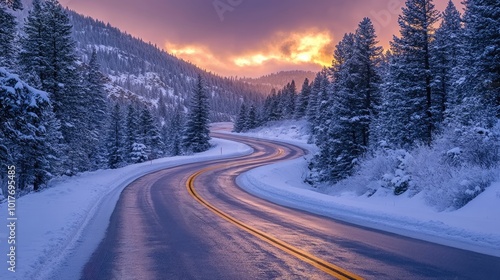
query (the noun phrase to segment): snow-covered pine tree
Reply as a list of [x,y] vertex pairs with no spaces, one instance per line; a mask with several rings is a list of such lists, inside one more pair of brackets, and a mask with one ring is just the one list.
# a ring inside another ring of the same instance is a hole
[[201,76],[199,74],[196,85],[191,101],[183,138],[183,146],[186,151],[196,153],[205,151],[210,148],[209,112],[208,96]]
[[148,155],[150,154],[150,152],[144,144],[140,143],[133,143],[132,146],[130,154],[130,159],[132,163],[139,163],[144,162],[150,159]]
[[140,123],[140,138],[142,139],[142,143],[145,145],[147,154],[149,159],[155,159],[161,157],[164,153],[164,149],[165,149],[162,137],[159,129],[149,109],[145,107],[141,112]]
[[248,119],[248,114],[247,109],[245,103],[242,103],[239,113],[235,122],[234,125],[233,131],[238,133],[247,131],[248,129],[247,125]]
[[125,146],[124,151],[126,156],[125,157],[126,161],[132,163],[137,163],[133,160],[132,152],[133,154],[134,144],[137,143],[143,144],[140,138],[139,115],[133,104],[129,104],[127,110],[126,124],[125,141]]
[[456,103],[452,113],[454,119],[454,123],[467,126],[479,126],[487,128],[492,127],[497,121],[499,116],[500,96],[500,39],[498,35],[498,27],[500,23],[500,6],[498,1],[490,0],[465,0],[465,6],[464,21],[465,25],[464,34],[464,45],[460,62],[460,66],[455,68],[455,75],[454,92]]
[[445,118],[446,112],[450,104],[456,103],[451,95],[453,83],[453,71],[459,64],[459,60],[464,40],[461,16],[453,2],[450,0],[443,14],[443,18],[440,27],[436,30],[434,43],[432,41],[432,58],[431,63],[433,78],[433,114],[435,123],[442,123]]
[[306,116],[307,111],[311,92],[311,86],[308,78],[306,78],[302,86],[301,91],[298,98],[296,111],[295,118],[300,119]]
[[41,187],[54,175],[58,175],[58,170],[55,163],[59,160],[57,150],[60,138],[57,121],[53,117],[47,93],[34,89],[28,85],[17,76],[7,72],[4,68],[0,68],[0,166],[5,169],[7,165],[15,164],[20,177],[18,181],[19,189],[29,191],[31,186],[36,191]]
[[84,75],[84,84],[83,88],[86,94],[84,95],[85,101],[84,103],[88,105],[87,110],[92,113],[88,114],[87,115],[85,120],[87,129],[90,133],[87,138],[87,143],[89,154],[89,158],[92,165],[92,169],[97,169],[103,167],[104,160],[106,156],[100,147],[104,146],[105,141],[106,129],[109,121],[108,108],[108,103],[106,98],[106,94],[104,86],[104,75],[99,71],[100,66],[97,60],[96,50],[93,49],[89,63]]
[[121,167],[125,163],[124,154],[124,134],[123,119],[121,109],[119,104],[115,104],[111,116],[110,124],[108,130],[107,140],[108,158],[108,167],[114,169]]
[[315,133],[314,135],[316,143],[319,145],[327,141],[327,135],[329,128],[331,122],[333,117],[332,103],[333,99],[334,91],[328,77],[330,73],[328,69],[324,68],[321,73],[322,76],[318,94],[318,103],[316,115],[316,126],[311,130]]
[[169,155],[174,156],[182,155],[183,151],[182,144],[182,133],[184,125],[184,115],[181,109],[176,109],[168,125],[164,126],[164,137],[166,144],[167,150]]
[[251,106],[248,113],[248,117],[246,123],[247,130],[248,129],[253,129],[257,127],[258,122],[257,118],[257,114],[255,105],[251,105]]
[[357,103],[360,107],[356,110],[358,115],[352,119],[356,122],[355,126],[359,128],[359,134],[358,140],[362,141],[358,144],[361,144],[365,150],[371,143],[371,137],[370,128],[373,120],[377,114],[376,108],[380,105],[380,84],[382,81],[378,72],[382,57],[382,47],[378,46],[377,38],[372,21],[368,18],[364,18],[359,24],[358,28],[355,33],[355,40],[352,60],[353,66],[354,91],[356,92],[356,96],[361,100]]
[[[493,0],[469,0],[465,2],[468,11],[464,19],[466,28],[466,37],[472,54],[477,54],[475,60],[477,67],[477,72],[479,75],[477,82],[479,82],[478,89],[483,90],[482,94],[484,103],[487,107],[496,111],[497,118],[500,118],[500,38],[499,34],[500,18],[500,2]],[[495,121],[491,115],[491,119],[484,122],[494,125]],[[492,105],[496,107],[492,109]],[[490,117],[488,113],[486,117]]]
[[312,135],[312,139],[317,133],[315,129],[318,123],[317,123],[319,99],[319,95],[321,91],[321,87],[322,81],[325,77],[322,74],[322,72],[318,72],[313,82],[312,81],[311,89],[306,116],[311,129]]
[[382,109],[387,113],[384,123],[384,139],[389,141],[392,145],[408,147],[420,142],[430,145],[435,128],[434,119],[432,115],[432,87],[431,64],[431,50],[430,45],[434,37],[434,25],[439,19],[439,13],[435,8],[432,0],[407,0],[403,12],[398,21],[400,26],[400,37],[394,36],[394,40],[391,45],[392,56],[389,75],[384,86],[386,92],[385,101],[386,108]]
[[40,0],[34,0],[33,5],[25,21],[24,30],[24,35],[20,41],[21,48],[18,59],[23,77],[25,81],[38,88],[44,89],[42,86],[42,81],[50,74],[46,73],[48,66],[48,61],[44,58],[45,52],[48,48],[43,36],[46,32],[44,17]]
[[266,120],[267,121],[276,121],[282,119],[282,109],[280,106],[281,90],[277,93],[275,89],[274,88],[271,92],[271,93],[266,100],[265,108]]
[[332,88],[334,93],[327,104],[329,107],[319,110],[324,114],[319,118],[325,121],[318,131],[317,144],[320,149],[319,155],[315,158],[314,165],[319,171],[319,180],[329,180],[338,181],[350,175],[353,169],[370,144],[370,135],[369,131],[374,113],[375,105],[379,103],[378,85],[380,81],[377,69],[381,54],[381,48],[377,46],[376,35],[370,19],[366,18],[359,24],[355,34],[346,34],[343,39],[336,47],[334,54],[334,60],[332,68],[333,74]]
[[362,96],[358,94],[355,90],[358,75],[356,66],[353,59],[355,46],[355,35],[350,33],[345,35],[336,47],[334,53],[334,58],[332,67],[333,75],[333,80],[329,90],[331,93],[328,100],[323,96],[319,111],[318,119],[320,120],[317,130],[316,143],[320,150],[313,160],[312,165],[318,176],[315,180],[324,181],[337,181],[347,176],[354,166],[355,160],[363,151],[360,144],[361,140],[360,127],[359,122],[361,113],[360,109],[363,102]]
[[297,93],[296,85],[294,80],[291,80],[293,81],[289,83],[283,88],[282,92],[280,108],[282,108],[283,112],[283,118],[288,119],[292,119],[295,114],[296,105]]
[[68,154],[68,173],[72,175],[76,172],[90,169],[91,165],[88,155],[87,137],[90,135],[84,121],[87,114],[87,107],[91,104],[85,104],[84,91],[81,87],[82,78],[77,70],[77,60],[75,54],[75,44],[71,33],[72,28],[65,10],[56,0],[49,0],[43,1],[35,0],[24,26],[25,35],[21,40],[21,50],[19,54],[20,69],[23,75],[29,83],[49,93],[56,117],[61,123],[61,131],[65,140],[69,147]]
[[8,10],[8,8],[12,8],[15,6],[10,5],[9,1],[2,0],[4,1],[0,1],[0,63],[0,67],[3,67],[11,69],[14,65],[16,54],[16,49],[15,42],[17,30],[16,29],[17,23],[15,18]]

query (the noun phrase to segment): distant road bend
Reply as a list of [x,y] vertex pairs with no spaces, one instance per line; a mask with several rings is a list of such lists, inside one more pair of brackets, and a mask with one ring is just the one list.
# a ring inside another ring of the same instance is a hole
[[236,185],[235,180],[238,175],[255,167],[304,156],[304,150],[289,144],[239,136],[213,133],[214,137],[245,143],[255,150],[251,155],[236,158],[188,164],[155,172],[142,177],[130,184],[123,192],[112,215],[106,236],[88,262],[81,274],[81,279],[357,279],[500,279],[500,258],[493,257],[434,244],[349,224],[313,214],[280,206],[250,195]]

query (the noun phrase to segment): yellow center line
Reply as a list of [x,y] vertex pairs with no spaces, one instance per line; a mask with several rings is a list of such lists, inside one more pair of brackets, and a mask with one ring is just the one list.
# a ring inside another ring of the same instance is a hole
[[[200,203],[219,216],[242,229],[264,241],[310,264],[332,276],[341,279],[363,279],[363,278],[340,267],[330,263],[311,254],[276,238],[264,232],[250,226],[223,212],[205,200],[196,192],[194,184],[195,180],[202,174],[213,170],[225,165],[221,165],[219,166],[209,167],[201,170],[191,175],[186,182],[186,186],[189,193],[194,198]],[[285,150],[279,149],[276,157],[283,154]]]

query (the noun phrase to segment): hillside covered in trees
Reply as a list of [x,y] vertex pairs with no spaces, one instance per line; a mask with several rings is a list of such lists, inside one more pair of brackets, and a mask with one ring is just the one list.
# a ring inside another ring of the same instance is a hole
[[305,80],[300,91],[293,81],[282,89],[270,95],[262,107],[253,109],[256,119],[248,113],[248,105],[242,105],[234,131],[245,131],[265,122],[287,119],[307,119],[311,133],[310,141],[318,146],[319,151],[310,163],[310,173],[307,180],[313,185],[332,184],[340,190],[349,189],[361,194],[371,195],[381,188],[390,189],[396,196],[409,191],[412,195],[427,190],[428,199],[443,208],[460,208],[486,189],[493,181],[498,179],[500,159],[500,41],[498,34],[500,5],[497,1],[479,0],[466,0],[464,14],[460,13],[451,0],[444,12],[436,11],[432,0],[407,0],[399,18],[400,34],[395,36],[388,51],[384,53],[378,42],[374,27],[369,18],[364,18],[353,33],[346,33],[333,52],[333,64],[317,74],[313,81]]
[[[0,133],[0,166],[5,169],[9,166],[15,166],[18,175],[17,194],[22,194],[45,187],[51,178],[104,168],[114,168],[167,156],[204,151],[209,148],[208,123],[212,120],[231,120],[243,101],[257,103],[264,98],[256,87],[247,83],[217,76],[203,71],[113,27],[64,9],[57,0],[38,0],[22,2],[2,0],[0,4]],[[0,188],[4,196],[7,192],[7,173],[1,173]]]

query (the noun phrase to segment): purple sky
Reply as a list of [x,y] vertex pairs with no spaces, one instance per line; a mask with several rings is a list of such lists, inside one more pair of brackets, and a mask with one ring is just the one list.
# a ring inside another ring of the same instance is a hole
[[[133,35],[156,44],[169,52],[194,63],[205,69],[224,75],[241,76],[257,76],[281,70],[298,69],[319,70],[321,66],[330,64],[334,46],[345,32],[353,32],[363,17],[368,16],[374,22],[381,45],[387,46],[393,35],[398,32],[397,17],[405,0],[140,0],[60,0],[62,4],[78,12],[107,22]],[[448,0],[434,0],[438,9],[443,11]]]

